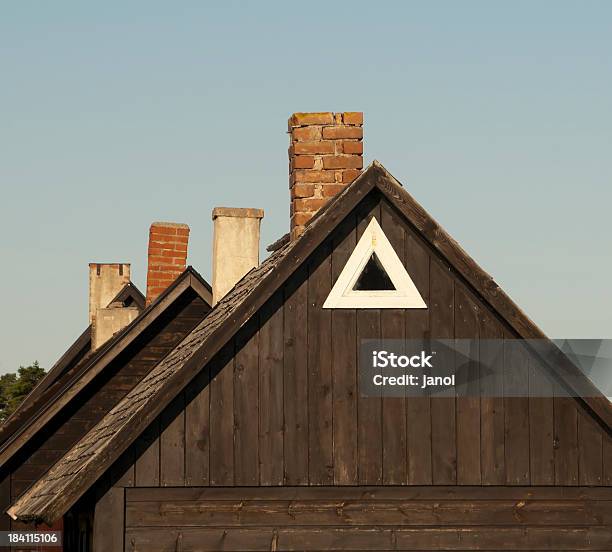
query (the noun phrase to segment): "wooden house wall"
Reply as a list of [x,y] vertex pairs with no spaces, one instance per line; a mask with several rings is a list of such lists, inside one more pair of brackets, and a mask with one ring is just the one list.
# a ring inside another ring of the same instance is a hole
[[[165,312],[124,351],[97,377],[68,406],[23,447],[15,457],[2,469],[0,483],[1,495],[7,504],[19,497],[30,485],[40,477],[82,437],[150,371],[152,367],[183,339],[203,318],[210,308],[193,290],[189,289],[176,300],[175,304]],[[8,516],[2,514],[2,523],[8,524]],[[13,521],[13,527],[20,526]]]
[[[514,333],[420,237],[377,191],[371,193],[258,313],[175,400],[113,467],[119,485],[140,487],[161,486],[326,486],[371,485],[608,486],[612,484],[612,443],[609,435],[591,419],[578,401],[568,397],[534,398],[449,397],[360,398],[357,383],[359,345],[361,338],[515,338]],[[371,216],[375,215],[429,307],[425,310],[325,310],[321,307]],[[504,360],[505,383],[543,386],[547,384],[521,355],[508,354]]]

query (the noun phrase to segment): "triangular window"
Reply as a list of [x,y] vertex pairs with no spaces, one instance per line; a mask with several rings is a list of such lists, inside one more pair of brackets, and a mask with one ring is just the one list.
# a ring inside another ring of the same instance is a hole
[[372,218],[324,303],[323,308],[409,308],[422,309],[427,307],[414,283],[375,218]]
[[354,291],[396,290],[396,289],[377,256],[376,253],[372,253],[371,257],[363,269],[353,288]]

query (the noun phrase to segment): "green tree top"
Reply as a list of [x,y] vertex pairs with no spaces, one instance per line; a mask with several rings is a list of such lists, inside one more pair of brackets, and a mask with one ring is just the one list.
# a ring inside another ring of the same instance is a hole
[[8,373],[0,376],[0,423],[4,422],[42,378],[45,374],[45,370],[35,361],[32,365],[25,367],[21,366],[17,373]]

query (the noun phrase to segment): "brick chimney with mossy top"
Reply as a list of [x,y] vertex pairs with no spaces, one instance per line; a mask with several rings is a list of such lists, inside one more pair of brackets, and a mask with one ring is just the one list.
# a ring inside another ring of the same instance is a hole
[[289,156],[290,172],[290,195],[291,199],[290,214],[291,219],[290,232],[291,241],[301,235],[309,221],[323,205],[340,192],[359,175],[363,166],[363,112],[318,112],[316,113],[295,113],[289,118],[288,127],[290,138]]

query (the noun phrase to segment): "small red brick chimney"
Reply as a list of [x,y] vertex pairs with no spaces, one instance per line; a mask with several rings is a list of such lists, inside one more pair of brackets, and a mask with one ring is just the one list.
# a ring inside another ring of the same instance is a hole
[[146,305],[150,304],[185,270],[186,266],[189,233],[191,229],[185,224],[165,222],[154,222],[150,228],[149,237]]
[[363,165],[363,112],[345,112],[339,113],[321,112],[319,113],[294,113],[290,118],[288,124],[290,137],[289,158],[290,163],[291,225],[291,240],[299,237],[303,232],[306,224],[323,205],[342,190],[359,175]]

